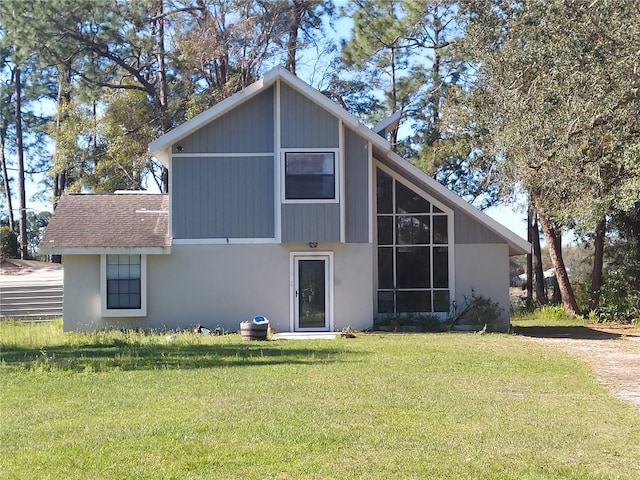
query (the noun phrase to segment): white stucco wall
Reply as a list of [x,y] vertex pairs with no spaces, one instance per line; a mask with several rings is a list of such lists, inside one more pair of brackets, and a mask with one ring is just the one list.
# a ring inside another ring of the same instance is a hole
[[173,245],[170,255],[148,255],[147,260],[147,318],[100,318],[100,256],[65,256],[65,289],[64,318],[65,330],[92,330],[98,328],[121,328],[166,329],[189,328],[199,323],[210,328],[218,326],[235,331],[241,321],[250,319],[259,314],[267,316],[277,331],[290,331],[290,252],[333,252],[334,294],[334,329],[339,330],[347,326],[357,329],[369,328],[373,322],[373,246],[368,244],[322,244],[311,250],[308,245],[255,244],[251,245]]
[[507,331],[510,325],[509,278],[509,261],[507,244],[455,244],[455,268],[456,302],[462,305],[465,296],[469,297],[473,291],[477,295],[481,295],[489,298],[498,303],[502,310],[500,320],[496,328],[500,331]]
[[101,328],[100,279],[100,257],[96,255],[65,255],[64,261],[63,327],[65,331],[89,331]]

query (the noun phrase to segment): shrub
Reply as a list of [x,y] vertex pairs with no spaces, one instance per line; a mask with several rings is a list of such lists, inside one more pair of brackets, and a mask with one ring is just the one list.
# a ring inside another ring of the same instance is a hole
[[17,234],[7,226],[2,226],[0,229],[0,257],[9,258],[20,258],[20,254]]

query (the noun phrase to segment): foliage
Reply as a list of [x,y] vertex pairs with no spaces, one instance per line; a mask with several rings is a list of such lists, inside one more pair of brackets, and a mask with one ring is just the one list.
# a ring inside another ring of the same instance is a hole
[[582,326],[586,323],[583,317],[574,315],[572,316],[567,315],[562,306],[556,305],[544,305],[544,306],[532,309],[528,308],[517,310],[512,314],[511,321],[512,325],[517,326]]
[[442,319],[435,314],[410,313],[394,314],[384,314],[379,320],[374,321],[374,329],[381,327],[392,328],[395,332],[398,328],[402,331],[405,327],[409,327],[412,331],[427,332],[439,332],[444,331],[444,327]]
[[0,226],[0,257],[7,258],[20,258],[20,251],[18,241],[18,235],[12,230],[8,226]]
[[607,248],[607,263],[604,273],[604,285],[602,291],[602,303],[594,313],[595,317],[604,322],[640,322],[640,258],[637,239],[626,239],[618,237],[616,242],[612,242]]
[[464,300],[461,305],[456,302],[452,302],[451,313],[447,320],[447,322],[450,327],[457,324],[482,325],[492,325],[499,317],[502,310],[499,306],[499,304],[486,297],[479,295],[472,291],[470,296],[464,296]]

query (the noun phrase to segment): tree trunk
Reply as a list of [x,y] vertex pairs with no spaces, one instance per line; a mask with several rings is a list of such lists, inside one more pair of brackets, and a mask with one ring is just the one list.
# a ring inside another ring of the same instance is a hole
[[[533,256],[530,251],[527,255],[526,286],[527,296],[527,300],[526,302],[528,307],[533,306]],[[532,207],[530,203],[528,210],[527,235],[527,240],[533,245],[532,219],[534,214],[534,212]]]
[[554,228],[550,223],[547,217],[543,213],[538,212],[540,222],[549,251],[555,272],[555,277],[557,281],[560,294],[563,306],[567,315],[576,315],[578,312],[578,308],[573,290],[569,280],[565,265],[563,260],[561,248],[558,248],[558,236]]
[[602,219],[596,226],[594,242],[594,260],[591,278],[591,286],[589,304],[590,310],[595,310],[598,308],[600,300],[600,296],[603,280],[604,249],[606,229],[606,219]]
[[12,231],[15,231],[15,224],[12,200],[11,191],[6,162],[5,151],[5,142],[6,128],[3,128],[2,132],[0,132],[1,137],[0,140],[0,163],[2,166],[2,171],[4,187],[7,201],[8,214],[9,226]]
[[290,16],[291,20],[287,42],[287,58],[285,66],[286,69],[295,75],[296,73],[296,58],[298,43],[298,35],[305,9],[304,1],[298,0],[292,0],[291,11]]
[[[160,117],[161,135],[167,133],[169,129],[168,108],[168,89],[166,71],[166,62],[165,33],[164,24],[165,20],[164,13],[164,0],[159,1],[157,16],[158,18],[158,28],[157,32],[158,42],[157,56],[159,79],[160,77],[158,94],[160,107]],[[163,193],[168,193],[169,189],[168,181],[169,177],[167,168],[163,166],[161,180]]]
[[533,259],[535,276],[534,287],[536,303],[539,306],[547,304],[548,300],[542,263],[542,258],[540,240],[540,235],[538,225],[538,217],[537,212],[534,207],[531,226],[532,232]]
[[28,259],[27,227],[26,200],[24,158],[22,129],[21,110],[21,71],[19,67],[15,68],[15,113],[16,143],[18,162],[19,191],[20,203],[20,251],[21,259]]

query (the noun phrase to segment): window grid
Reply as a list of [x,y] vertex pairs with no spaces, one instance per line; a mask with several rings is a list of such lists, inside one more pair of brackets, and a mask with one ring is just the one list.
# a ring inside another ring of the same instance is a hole
[[140,309],[142,300],[141,295],[141,255],[107,255],[106,261],[107,267],[106,275],[107,283],[107,309],[111,310],[132,309]]
[[[397,196],[397,179],[377,168],[378,176],[382,174],[391,178],[391,212],[378,213],[378,206],[376,212],[377,222],[376,222],[378,246],[378,253],[382,249],[391,249],[392,255],[392,268],[393,288],[378,288],[378,313],[410,313],[406,311],[398,311],[398,293],[425,292],[430,293],[429,300],[429,309],[425,312],[440,312],[449,310],[449,274],[448,270],[449,238],[448,230],[445,229],[444,241],[437,241],[434,229],[434,222],[439,222],[439,234],[443,226],[448,229],[447,214],[434,205],[431,201],[424,199],[429,205],[429,212],[398,213]],[[422,288],[418,287],[404,288],[397,287],[398,283],[398,250],[406,247],[428,248],[429,274],[429,286]],[[427,243],[398,243],[398,218],[415,217],[429,217],[428,227],[429,237]],[[447,270],[446,279],[447,287],[435,287],[434,249],[446,248],[447,256]],[[380,244],[379,227],[381,218],[391,218],[392,238],[392,244]],[[382,311],[380,299],[381,294],[387,298],[392,297],[392,312]],[[378,272],[380,268],[380,255],[378,255]],[[378,282],[380,282],[380,272],[378,274]],[[411,190],[403,184],[403,188]],[[438,219],[444,219],[444,224]]]

